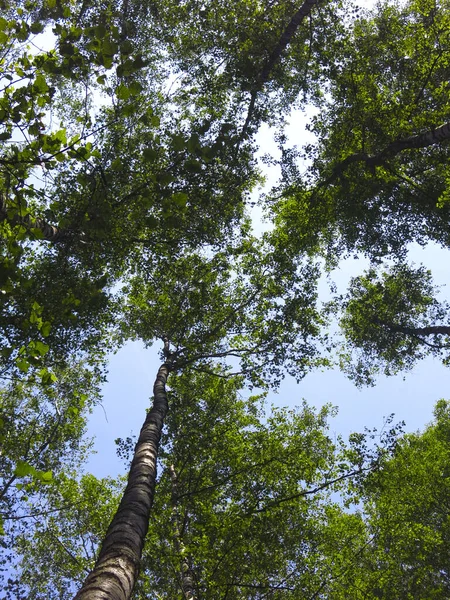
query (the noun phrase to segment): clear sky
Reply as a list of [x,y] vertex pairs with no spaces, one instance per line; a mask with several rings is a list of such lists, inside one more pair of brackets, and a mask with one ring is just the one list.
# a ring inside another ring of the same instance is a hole
[[[409,373],[393,377],[379,377],[376,387],[359,389],[338,370],[316,371],[308,375],[298,385],[290,376],[283,382],[278,393],[269,395],[269,402],[282,406],[299,406],[304,398],[310,405],[318,407],[329,402],[339,408],[338,416],[329,423],[331,432],[347,437],[351,431],[363,431],[364,427],[381,429],[386,417],[395,412],[396,421],[405,420],[407,431],[415,431],[431,421],[434,404],[439,398],[450,398],[450,370],[437,360],[430,358],[420,363]],[[110,359],[108,383],[104,387],[104,410],[98,406],[91,417],[89,432],[97,437],[95,447],[98,453],[92,457],[88,468],[97,476],[115,475],[123,471],[123,464],[116,458],[114,439],[127,437],[131,433],[138,434],[148,408],[153,384],[160,361],[158,354],[158,343],[147,351],[139,343],[130,343]],[[423,261],[428,267],[432,268],[436,283],[444,285],[449,279],[450,253],[433,246],[422,250],[415,248],[412,254],[415,262]],[[358,260],[347,260],[333,277],[339,286],[362,270]],[[444,293],[448,298],[448,290],[443,288]]]

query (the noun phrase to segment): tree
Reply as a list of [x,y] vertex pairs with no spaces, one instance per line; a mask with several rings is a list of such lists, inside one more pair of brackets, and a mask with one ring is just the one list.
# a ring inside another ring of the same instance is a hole
[[66,469],[73,468],[85,460],[91,444],[85,438],[87,416],[93,406],[99,399],[100,371],[77,363],[68,368],[43,373],[35,380],[15,381],[0,390],[0,435],[2,451],[0,457],[1,472],[0,483],[0,524],[2,528],[2,569],[7,568],[10,560],[14,563],[14,547],[21,532],[22,523],[28,519],[39,519],[45,511],[44,507],[55,483]]
[[[98,480],[92,474],[82,474],[83,461],[71,469],[66,465],[64,470],[54,477],[52,485],[47,486],[46,493],[39,510],[30,502],[29,512],[24,513],[20,528],[14,540],[14,558],[6,564],[9,569],[8,578],[4,585],[7,598],[27,597],[36,600],[45,598],[54,599],[69,598],[73,596],[94,564],[100,542],[103,538],[112,515],[117,508],[118,500],[123,487],[123,479],[114,480],[107,478]],[[11,565],[17,564],[15,571],[11,574]]]
[[[65,278],[64,263],[69,264],[75,277],[75,289],[83,289],[92,281],[94,296],[136,268],[136,263],[158,248],[158,257],[170,258],[185,246],[217,243],[242,215],[243,195],[255,179],[249,144],[243,135],[232,137],[226,121],[213,129],[184,112],[164,120],[161,108],[169,103],[161,87],[153,90],[138,71],[145,67],[147,79],[159,60],[146,65],[143,57],[130,60],[132,40],[142,42],[135,12],[132,18],[127,4],[119,4],[106,14],[78,5],[40,11],[34,5],[30,14],[31,24],[23,17],[23,8],[8,6],[7,18],[1,22],[4,41],[9,44],[5,71],[6,85],[2,99],[4,121],[2,163],[3,168],[1,211],[4,237],[10,242],[4,257],[7,273],[5,284],[10,303],[18,313],[6,309],[4,337],[12,341],[5,354],[5,372],[28,371],[32,357],[37,368],[40,355],[59,357],[61,350],[77,352],[103,340],[103,331],[93,339],[87,336],[81,315],[73,313],[74,344],[70,349],[55,338],[51,347],[40,340],[28,339],[29,328],[22,326],[30,306],[21,307],[19,286],[32,271],[31,282],[37,281],[35,273],[48,269],[52,283]],[[28,291],[24,301],[32,300],[29,320],[44,338],[61,331],[64,340],[72,331],[72,319],[65,323],[65,312],[58,310],[68,296],[72,305],[79,306],[83,300],[62,286],[44,306]],[[26,41],[30,34],[43,31],[44,24],[52,24],[57,40],[56,50],[34,56],[17,48],[17,41]],[[113,101],[113,107],[104,107],[93,127],[89,100],[94,78]],[[307,3],[263,73],[260,84],[264,83],[282,50],[286,48],[302,19],[308,15],[314,3]],[[68,120],[65,128],[44,133],[46,112],[53,109]],[[86,88],[86,100],[82,116],[75,117],[81,96],[69,86],[72,81]],[[46,170],[44,191],[29,183],[37,166]],[[254,346],[238,352],[249,357],[263,351]],[[124,217],[133,221],[132,238],[123,228]],[[277,349],[270,341],[269,330],[261,339],[274,354]],[[99,317],[99,305],[92,312],[83,301],[89,319]],[[282,315],[286,308],[276,310],[275,297],[271,292],[269,307]],[[160,224],[161,237],[155,240],[148,232]],[[29,80],[26,86],[15,86],[14,75]],[[256,98],[254,90],[251,101],[246,126],[250,121]],[[96,26],[85,26],[85,19],[96,18],[100,21]],[[40,239],[53,244],[39,248],[35,241]],[[282,366],[282,356],[273,361],[278,372]],[[135,114],[138,103],[143,103],[145,113]],[[254,328],[246,334],[246,341],[259,332]],[[103,543],[103,553],[107,549],[112,533]],[[189,208],[197,213],[197,218],[187,217]],[[295,310],[298,300],[292,299],[289,310]],[[144,534],[148,515],[144,514],[142,521]],[[59,110],[55,98],[67,106]],[[154,133],[159,129],[165,134],[162,139]],[[13,139],[19,131],[25,139]],[[278,332],[282,323],[272,322]],[[121,153],[125,141],[127,154]],[[172,134],[174,122],[178,133]],[[58,224],[48,224],[48,217]],[[142,532],[137,543],[142,546]],[[94,137],[95,144],[85,141]],[[38,15],[42,22],[33,21]],[[49,191],[53,202],[48,203]]]
[[313,118],[310,128],[317,135],[317,143],[303,148],[303,155],[313,161],[303,177],[292,166],[292,153],[285,153],[284,179],[274,195],[273,208],[284,241],[296,252],[321,249],[333,266],[342,255],[361,252],[373,259],[405,256],[408,243],[415,241],[422,244],[432,240],[447,247],[449,242],[447,190],[448,141],[450,130],[448,124],[448,96],[445,91],[450,62],[447,39],[449,13],[447,3],[411,1],[403,5],[387,2],[353,20],[349,36],[335,46],[325,68],[329,77],[319,115]]
[[[304,282],[312,280],[315,270],[307,261],[303,269],[296,265],[290,270],[274,263],[273,256],[247,241],[244,254],[241,247],[227,249],[227,253],[217,253],[210,259],[200,254],[188,254],[170,261],[162,260],[159,270],[152,265],[149,282],[146,266],[142,267],[127,294],[130,301],[125,329],[128,335],[135,333],[149,344],[158,335],[164,340],[164,360],[155,379],[153,407],[147,415],[135,449],[124,494],[104,540],[95,566],[76,598],[94,598],[106,593],[112,598],[129,598],[136,579],[155,489],[158,448],[164,420],[168,410],[166,384],[170,371],[179,371],[188,367],[211,370],[211,359],[237,358],[250,383],[279,382],[284,375],[283,368],[301,378],[315,354],[314,338],[317,334],[316,320],[319,314],[314,310],[315,285],[306,286]],[[283,290],[284,303],[278,301]],[[234,257],[234,262],[228,263],[228,257]],[[290,332],[285,331],[288,322],[291,328]]]
[[147,548],[145,552],[143,577],[136,596],[142,599],[155,592],[162,598],[180,597],[184,573],[189,572],[197,598],[249,598],[310,596],[328,573],[320,568],[320,539],[327,535],[328,511],[339,510],[329,496],[347,478],[356,478],[375,466],[377,458],[365,456],[360,464],[341,447],[329,437],[327,420],[332,413],[330,406],[316,412],[304,404],[295,410],[273,409],[268,416],[259,396],[245,398],[239,391],[242,378],[225,379],[202,373],[195,374],[186,371],[172,378],[170,397],[171,406],[161,454],[163,470],[158,486],[154,516],[151,523]]
[[[300,378],[313,366],[330,364],[320,353],[324,321],[317,307],[318,256],[325,256],[332,267],[344,253],[362,250],[374,260],[403,251],[408,240],[447,242],[447,53],[448,7],[414,2],[404,7],[383,6],[351,23],[338,3],[307,0],[299,7],[290,2],[182,3],[165,0],[138,4],[123,0],[107,4],[58,3],[6,5],[5,17],[0,20],[0,38],[6,48],[1,68],[6,83],[0,99],[0,231],[5,242],[2,248],[2,289],[7,301],[1,315],[3,374],[35,386],[51,385],[52,374],[66,365],[70,357],[104,360],[104,346],[115,348],[132,336],[150,344],[164,339],[163,361],[154,386],[154,401],[138,440],[126,488],[79,598],[129,598],[136,580],[155,489],[158,445],[168,407],[165,385],[169,373],[184,369],[201,389],[201,375],[230,381],[235,366],[250,385],[277,386],[286,373]],[[217,498],[227,531],[215,522],[209,531],[226,540],[235,513],[245,522],[247,510],[260,515],[249,524],[259,562],[267,573],[245,573],[241,567],[249,547],[234,533],[234,576],[213,584],[229,591],[294,595],[301,589],[318,598],[325,586],[304,569],[309,560],[318,575],[332,572],[329,560],[324,571],[318,567],[326,548],[336,548],[346,522],[360,539],[367,537],[363,522],[331,505],[326,509],[308,495],[344,478],[318,422],[313,430],[323,444],[317,448],[304,430],[311,415],[306,411],[293,419],[304,436],[296,436],[284,414],[277,415],[285,428],[272,421],[263,436],[284,456],[285,446],[271,432],[282,433],[297,448],[305,439],[313,445],[313,457],[298,465],[285,456],[289,469],[280,467],[282,497],[273,481],[273,470],[262,471],[261,480],[244,480]],[[260,177],[255,160],[254,134],[262,123],[276,125],[283,151],[283,180],[271,206],[276,228],[261,240],[252,239],[246,213],[248,195]],[[319,138],[308,177],[299,178],[294,153],[285,148],[284,121],[292,106],[302,106],[307,97],[325,109],[312,125]],[[181,555],[203,531],[201,521],[190,531],[181,521],[185,460],[174,455],[169,499],[175,553]],[[197,559],[211,574],[194,589],[195,569],[180,555],[176,559],[189,580],[181,586],[192,596],[205,591],[217,570],[199,544]],[[54,50],[33,55],[20,44],[51,25],[56,41]],[[423,298],[426,275],[405,273],[416,285],[417,298],[407,308],[435,306]],[[359,436],[344,458],[356,463],[355,477],[366,469]],[[244,429],[242,446],[257,461],[258,436]],[[349,301],[348,332],[359,319],[358,305]],[[290,500],[298,500],[297,511],[283,513],[284,530],[277,517]],[[328,521],[335,523],[326,545],[318,542]],[[293,544],[297,525],[305,534],[305,548]],[[74,488],[96,489],[96,482],[75,479]],[[389,322],[390,329],[407,335],[409,324]],[[248,508],[248,498],[261,493],[260,505]],[[201,455],[189,466],[194,473],[206,459]],[[296,579],[291,590],[276,578]],[[95,91],[106,100],[101,105],[91,102]],[[104,498],[110,503],[111,485],[104,483]],[[214,496],[205,515],[215,517]],[[227,458],[246,467],[245,456]],[[279,547],[286,539],[286,555],[278,555]],[[239,407],[233,394],[229,413]],[[65,124],[55,127],[49,115]],[[344,550],[336,561],[345,565]],[[43,174],[42,185],[33,180]]]
[[449,593],[449,507],[448,503],[449,403],[441,399],[436,405],[434,422],[418,433],[405,435],[399,442],[392,457],[387,455],[381,469],[369,473],[360,490],[359,506],[362,514],[365,532],[359,541],[363,543],[358,557],[347,554],[341,576],[333,581],[328,588],[326,597],[338,600],[342,598],[389,598],[398,597],[411,599],[428,598],[445,599]]
[[415,268],[405,264],[397,264],[384,273],[378,274],[375,268],[352,280],[347,295],[337,304],[342,306],[343,313],[340,322],[346,345],[341,353],[341,361],[344,368],[357,384],[373,383],[375,376],[380,373],[387,375],[411,369],[418,361],[428,355],[441,356],[445,365],[448,361],[447,351],[450,328],[447,324],[449,311],[447,302],[437,300],[436,295],[438,291],[433,284],[431,272],[423,267]]
[[[328,418],[334,413],[330,407],[315,411],[306,405],[291,411],[280,409],[268,416],[264,408],[263,396],[243,397],[243,377],[227,377],[219,369],[213,374],[184,371],[179,375],[172,374],[169,398],[171,408],[162,440],[158,488],[146,546],[142,560],[142,572],[133,597],[142,598],[157,594],[161,597],[179,597],[188,573],[190,590],[200,598],[215,598],[226,593],[229,598],[262,598],[269,593],[283,597],[312,596],[330,577],[330,562],[324,559],[324,552],[339,548],[353,552],[352,537],[361,525],[360,520],[344,513],[331,496],[349,480],[361,482],[394,447],[395,433],[377,449],[368,448],[365,435],[355,435],[348,446],[332,439],[328,432]],[[95,554],[101,539],[99,533],[114,509],[111,483],[85,476],[78,484],[66,478],[50,494],[48,512],[56,517],[45,520],[30,540],[22,539],[24,574],[17,583],[24,594],[34,576],[40,585],[29,591],[35,599],[51,597],[60,589],[63,598],[70,598],[73,583],[77,583]],[[51,549],[57,566],[48,565],[48,578],[36,574],[48,539],[59,540]],[[77,492],[91,490],[106,504],[93,500],[88,508]],[[127,458],[134,452],[132,439],[119,443],[120,454]]]

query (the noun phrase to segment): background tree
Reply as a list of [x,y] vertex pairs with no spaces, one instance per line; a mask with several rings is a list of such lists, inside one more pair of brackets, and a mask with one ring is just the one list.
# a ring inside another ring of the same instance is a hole
[[[64,470],[55,476],[51,485],[47,486],[46,494],[39,511],[30,502],[28,516],[20,521],[21,525],[14,542],[14,561],[7,563],[8,578],[4,585],[6,598],[28,597],[35,600],[71,598],[94,565],[100,542],[103,538],[112,515],[117,507],[118,499],[123,487],[123,479],[113,480],[109,478],[98,479],[89,474],[81,474],[84,460],[78,460],[73,469],[66,462]],[[11,573],[12,562],[17,562],[17,568]]]
[[360,491],[360,509],[366,531],[359,543],[367,539],[366,545],[361,545],[359,555],[343,555],[342,572],[323,590],[327,598],[381,598],[401,597],[414,599],[425,598],[445,599],[449,593],[449,544],[448,464],[449,452],[449,403],[441,399],[436,405],[434,421],[421,433],[407,434],[399,442],[392,457],[387,455],[381,469],[368,474]]
[[405,264],[398,264],[380,274],[372,268],[362,276],[352,279],[347,295],[339,303],[343,311],[340,324],[345,340],[345,346],[341,354],[341,364],[352,379],[359,385],[373,383],[375,376],[381,373],[390,375],[413,368],[417,361],[429,355],[442,357],[444,364],[447,364],[448,337],[450,333],[448,322],[449,308],[447,302],[437,300],[436,295],[439,290],[433,285],[431,272],[423,267],[415,268]]
[[61,475],[68,469],[73,469],[81,462],[85,461],[91,445],[85,436],[87,416],[99,398],[100,371],[76,363],[67,368],[51,372],[43,370],[38,378],[15,381],[0,390],[0,435],[2,451],[0,457],[0,521],[2,525],[2,570],[6,569],[7,575],[10,564],[14,564],[17,539],[27,522],[39,522],[46,513],[48,498]]
[[[144,556],[144,572],[136,597],[147,597],[152,591],[164,598],[180,597],[183,561],[188,564],[197,598],[249,598],[311,596],[328,573],[320,567],[321,539],[328,535],[328,513],[342,510],[331,499],[331,495],[346,478],[357,477],[375,466],[377,458],[359,455],[360,463],[351,455],[329,437],[327,419],[332,413],[330,406],[316,412],[305,405],[296,410],[273,409],[268,417],[258,396],[246,399],[240,392],[242,378],[226,379],[203,373],[195,375],[186,371],[172,379],[170,397],[171,406],[161,454],[164,470],[159,480],[155,509],[149,532],[148,546]],[[176,509],[176,522],[166,517]],[[173,486],[173,471],[177,474],[176,490]]]

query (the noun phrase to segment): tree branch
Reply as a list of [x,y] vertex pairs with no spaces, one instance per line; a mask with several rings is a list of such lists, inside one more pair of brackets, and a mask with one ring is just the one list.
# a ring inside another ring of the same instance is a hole
[[395,156],[405,150],[424,148],[450,139],[450,122],[448,122],[439,127],[420,134],[392,142],[383,150],[377,154],[372,155],[362,152],[352,154],[335,166],[332,173],[328,179],[319,186],[321,187],[333,183],[351,164],[359,162],[365,162],[367,167],[372,168],[382,165],[387,159]]
[[240,139],[244,138],[247,132],[254,114],[256,101],[258,93],[263,87],[268,80],[272,70],[291,41],[297,30],[304,18],[310,14],[314,5],[318,4],[319,0],[305,0],[302,5],[292,17],[277,44],[270,55],[259,76],[255,87],[251,93],[250,101],[246,119],[241,134]]

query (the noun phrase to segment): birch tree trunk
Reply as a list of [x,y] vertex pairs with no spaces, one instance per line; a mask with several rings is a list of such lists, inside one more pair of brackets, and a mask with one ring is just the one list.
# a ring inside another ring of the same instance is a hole
[[127,485],[118,509],[108,529],[94,568],[75,597],[76,600],[129,600],[140,569],[140,561],[148,526],[150,513],[153,502],[157,470],[157,454],[164,420],[168,410],[166,383],[169,374],[173,367],[173,356],[169,352],[168,340],[164,340],[165,348],[164,352],[166,359],[159,369],[153,388],[154,400],[153,405],[146,418],[136,445],[133,460],[130,468]]

